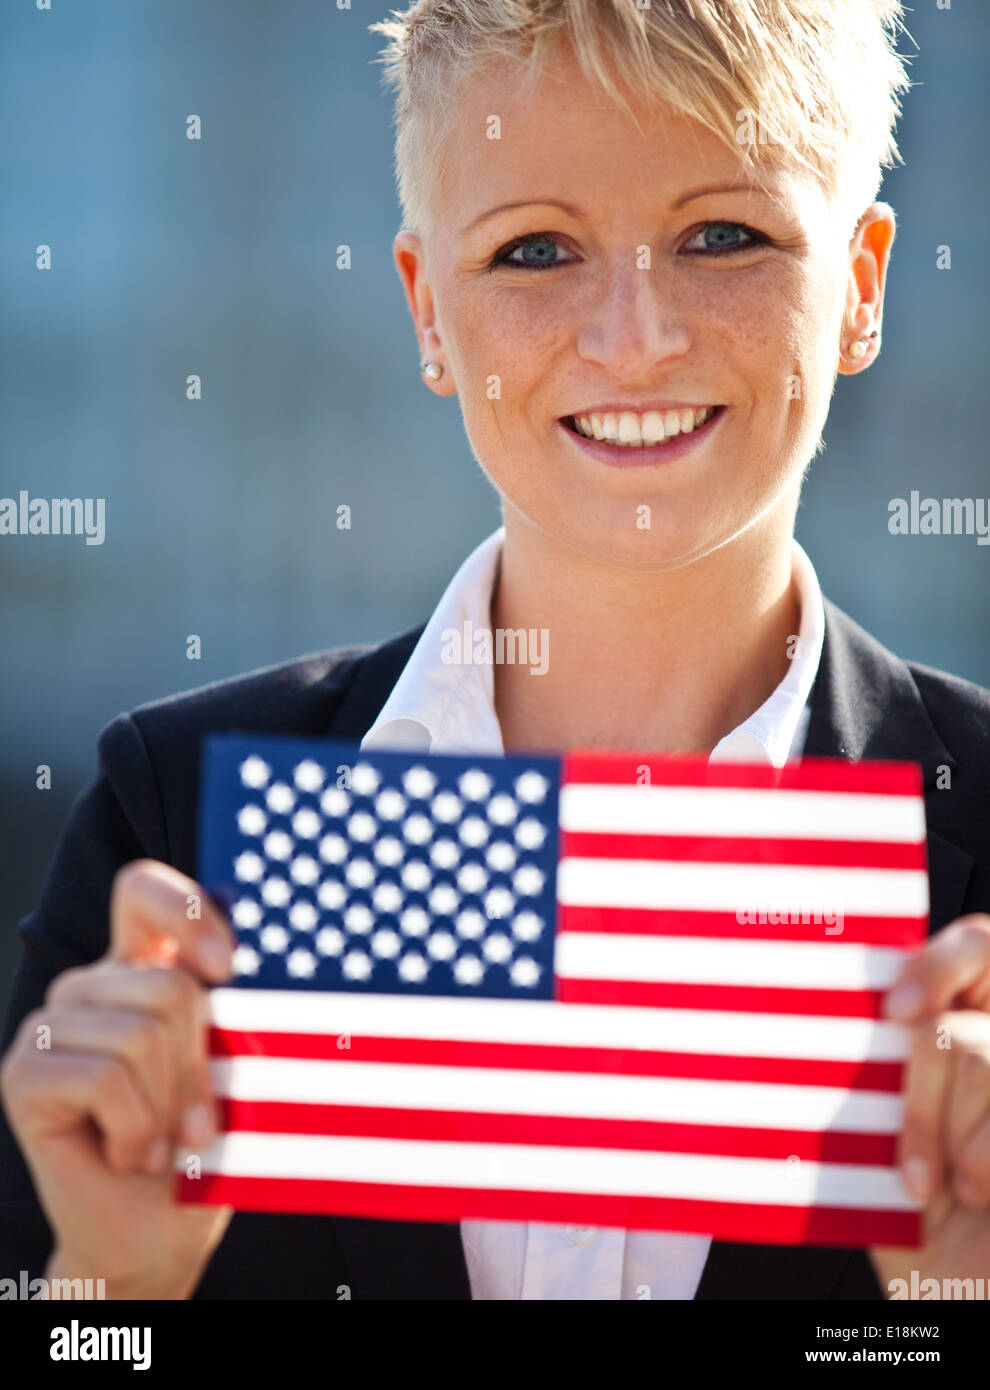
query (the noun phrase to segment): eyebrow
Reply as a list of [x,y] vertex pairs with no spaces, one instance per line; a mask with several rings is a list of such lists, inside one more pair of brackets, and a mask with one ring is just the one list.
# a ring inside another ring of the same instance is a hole
[[[499,213],[528,206],[555,206],[575,218],[581,217],[581,209],[575,205],[556,199],[533,198],[504,203],[483,213],[462,230],[465,235]],[[769,197],[773,196],[754,184],[736,184],[734,185],[708,185],[685,194],[674,202],[673,208],[678,209],[688,202],[703,196],[719,193],[754,193]]]

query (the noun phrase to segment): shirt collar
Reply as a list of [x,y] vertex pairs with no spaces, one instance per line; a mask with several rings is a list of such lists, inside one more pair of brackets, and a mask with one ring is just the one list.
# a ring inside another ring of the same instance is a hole
[[[469,647],[471,633],[490,628],[490,601],[500,561],[505,528],[499,527],[468,556],[449,583],[381,711],[362,741],[362,748],[395,748],[420,752],[433,751],[502,754],[504,748],[494,704],[493,672],[489,664],[469,662],[448,663],[443,658],[453,632],[464,635],[464,645]],[[709,761],[761,761],[779,767],[800,753],[807,724],[807,703],[819,666],[824,636],[824,608],[819,582],[812,563],[797,541],[792,541],[793,571],[800,608],[800,624],[787,674],[764,703],[717,744]]]

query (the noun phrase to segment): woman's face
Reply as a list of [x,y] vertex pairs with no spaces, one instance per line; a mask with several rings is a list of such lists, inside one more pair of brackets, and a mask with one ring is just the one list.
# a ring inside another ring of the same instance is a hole
[[[820,440],[842,347],[877,323],[893,220],[874,204],[866,252],[813,176],[774,172],[770,194],[752,185],[739,158],[705,128],[674,113],[637,111],[643,134],[608,98],[587,85],[571,59],[537,82],[532,97],[512,96],[512,69],[496,68],[465,85],[444,172],[433,195],[433,227],[425,247],[408,231],[396,238],[396,258],[419,329],[423,356],[445,366],[434,391],[459,395],[467,434],[481,467],[514,513],[582,554],[625,568],[663,571],[709,554],[760,520],[780,515],[788,527],[802,474]],[[578,424],[634,443],[589,443],[571,427]]]

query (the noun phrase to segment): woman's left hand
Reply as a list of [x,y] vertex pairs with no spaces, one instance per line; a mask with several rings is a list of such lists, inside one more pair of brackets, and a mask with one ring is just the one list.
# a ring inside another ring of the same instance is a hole
[[885,1003],[887,1017],[913,1028],[913,1044],[906,1072],[904,1123],[897,1154],[906,1187],[925,1207],[922,1249],[874,1248],[869,1251],[879,1282],[889,1296],[893,1279],[929,1278],[939,1280],[972,1279],[990,1280],[990,915],[979,914],[962,917],[930,938],[920,952],[907,961]]

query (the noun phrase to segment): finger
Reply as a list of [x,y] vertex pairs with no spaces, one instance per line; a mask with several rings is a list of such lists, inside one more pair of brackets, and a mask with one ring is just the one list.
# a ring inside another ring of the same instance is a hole
[[952,1007],[990,1009],[990,915],[974,914],[959,919],[930,938],[923,948],[906,962],[885,1000],[886,1016],[908,1023]]
[[205,1145],[215,1136],[218,1126],[207,1055],[207,994],[203,987],[183,969],[158,967],[105,959],[93,966],[66,971],[53,982],[46,997],[46,1006],[52,1006],[56,1016],[62,1009],[80,1005],[138,1011],[158,1019],[168,1034],[168,1127],[182,1142],[194,1147]]
[[137,860],[124,866],[114,877],[110,903],[111,957],[160,964],[180,964],[216,984],[230,978],[234,936],[220,911],[196,882],[167,865],[150,860]]
[[905,1082],[903,1126],[898,1148],[898,1160],[906,1188],[917,1201],[928,1202],[943,1185],[945,1174],[946,1119],[949,1101],[951,1066],[949,1050],[940,1047],[936,1021],[926,1021],[913,1028],[911,1047]]
[[979,1210],[990,1204],[990,1016],[974,1012],[960,1012],[946,1015],[946,1039],[952,1054],[952,1079],[947,1128],[947,1156],[954,1195],[959,1202]]
[[115,1171],[124,1172],[142,1168],[149,1146],[157,1138],[155,1113],[127,1065],[113,1056],[68,1052],[22,1057],[19,1066],[6,1073],[5,1098],[16,1132],[27,1150],[36,1141],[57,1136],[78,1125],[80,1118],[92,1119],[100,1133],[104,1160]]

